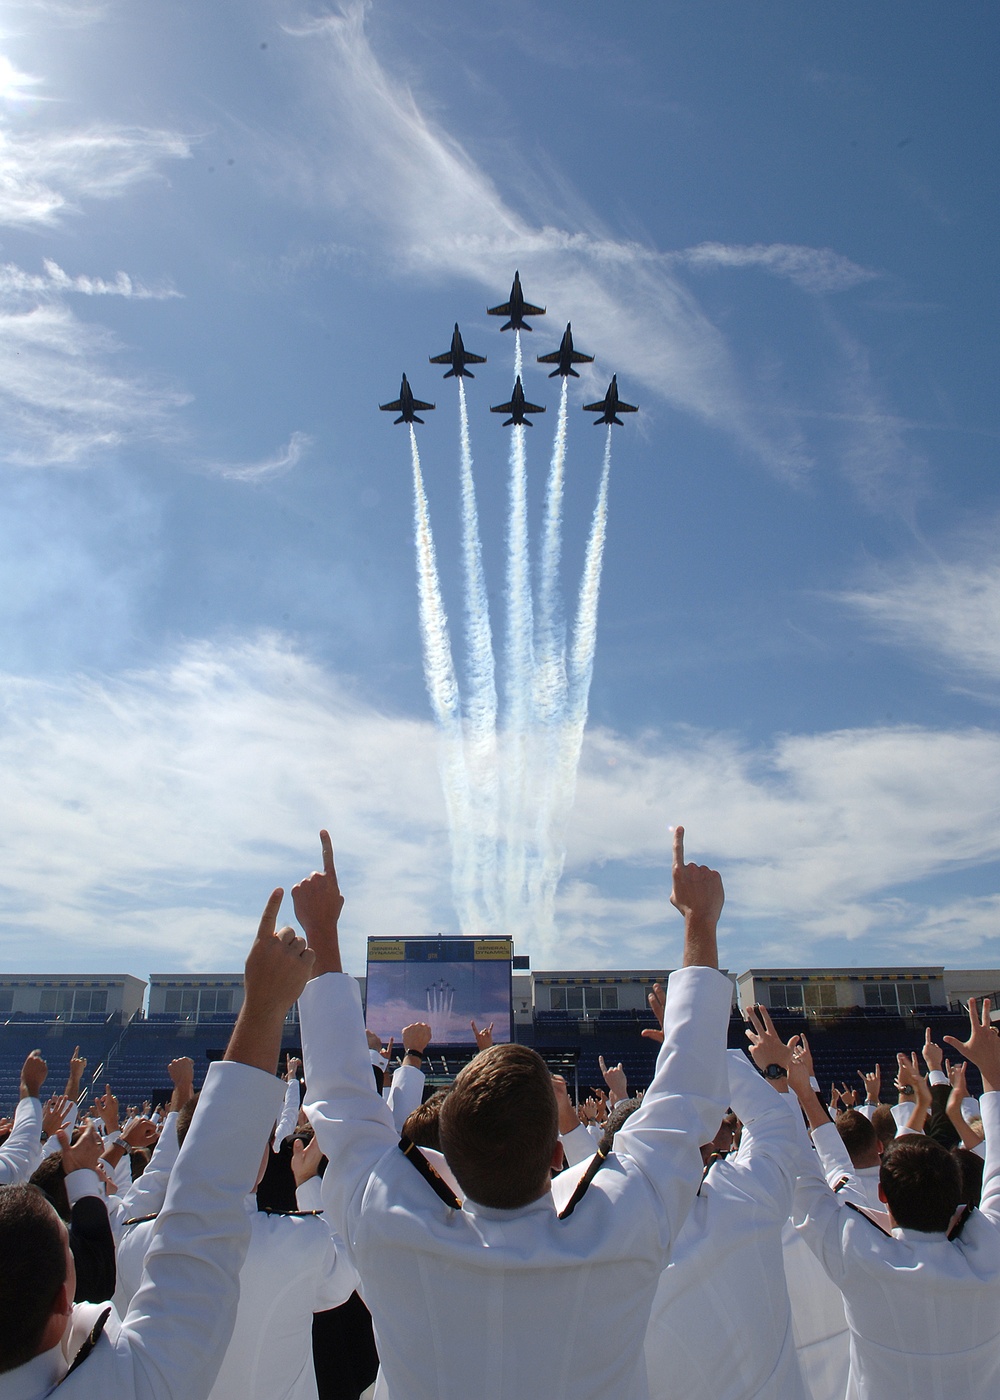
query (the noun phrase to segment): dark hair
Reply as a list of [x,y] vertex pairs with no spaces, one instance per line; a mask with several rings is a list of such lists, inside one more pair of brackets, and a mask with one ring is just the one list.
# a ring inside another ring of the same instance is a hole
[[871,1121],[863,1114],[854,1109],[848,1109],[837,1117],[835,1125],[855,1167],[874,1166],[876,1160],[865,1160],[878,1158],[879,1136]]
[[879,1140],[882,1144],[884,1150],[895,1139],[897,1131],[896,1120],[889,1105],[880,1104],[875,1109],[872,1115],[871,1121]]
[[617,1133],[632,1114],[641,1106],[642,1100],[638,1095],[627,1099],[620,1100],[613,1106],[605,1123],[601,1146],[607,1150],[611,1150],[614,1138]]
[[441,1107],[450,1090],[442,1088],[433,1093],[410,1113],[402,1126],[402,1134],[418,1147],[426,1147],[441,1151],[439,1124],[439,1118]]
[[900,1226],[926,1232],[946,1231],[962,1198],[962,1185],[959,1165],[951,1153],[929,1138],[911,1133],[895,1139],[883,1156],[880,1171],[880,1184],[895,1223]]
[[961,1202],[966,1205],[979,1206],[981,1198],[985,1161],[979,1154],[960,1146],[951,1149],[952,1155],[958,1164],[961,1177]]
[[36,1354],[60,1289],[67,1277],[65,1233],[54,1210],[40,1190],[30,1185],[0,1186],[0,1257],[4,1261],[0,1273],[0,1373],[12,1370],[24,1364]]
[[192,1095],[178,1111],[176,1128],[179,1145],[182,1145],[190,1128],[192,1119],[200,1096],[200,1091]]
[[45,1196],[61,1218],[68,1223],[70,1219],[70,1204],[65,1184],[65,1172],[60,1153],[54,1153],[44,1158],[30,1178],[30,1183],[38,1188]]
[[525,1045],[501,1044],[481,1052],[459,1073],[439,1112],[440,1144],[461,1188],[469,1198],[490,1208],[513,1209],[530,1203],[545,1191],[558,1138],[558,1111],[551,1073],[538,1053]]

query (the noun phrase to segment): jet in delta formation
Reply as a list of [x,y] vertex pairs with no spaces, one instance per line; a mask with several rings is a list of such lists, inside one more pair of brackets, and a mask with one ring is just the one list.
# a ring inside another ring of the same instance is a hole
[[387,411],[398,412],[400,416],[394,420],[394,424],[405,423],[421,423],[425,421],[417,416],[417,410],[428,411],[435,409],[434,403],[428,403],[415,399],[404,372],[402,378],[399,399],[379,406],[381,411]]
[[509,301],[487,310],[487,314],[497,316],[508,316],[507,322],[501,327],[501,332],[510,329],[530,331],[534,329],[527,324],[523,317],[545,315],[545,308],[534,306],[524,300],[519,277],[519,272],[515,271]]
[[473,354],[465,350],[458,323],[455,323],[451,346],[448,352],[430,358],[429,362],[433,364],[450,364],[451,368],[445,373],[444,378],[465,376],[472,378],[476,377],[465,366],[470,363],[481,364],[486,362],[486,357]]
[[586,412],[595,412],[602,415],[595,420],[594,426],[600,423],[624,425],[616,415],[620,412],[630,413],[638,411],[637,407],[626,403],[619,399],[617,386],[617,377],[615,373],[612,378],[604,399],[599,402],[583,406]]
[[511,398],[509,402],[491,408],[492,413],[508,413],[512,415],[504,422],[503,426],[517,425],[532,426],[529,420],[525,418],[525,414],[546,412],[544,407],[529,403],[525,399],[520,376],[517,376]]
[[572,365],[579,363],[592,363],[595,357],[574,350],[571,324],[568,323],[558,350],[545,355],[537,356],[538,363],[553,364],[557,366],[548,377],[565,376],[580,377]]

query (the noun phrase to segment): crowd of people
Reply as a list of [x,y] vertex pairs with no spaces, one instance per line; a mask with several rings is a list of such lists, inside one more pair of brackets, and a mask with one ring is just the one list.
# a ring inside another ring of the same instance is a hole
[[[782,1040],[763,1007],[747,1008],[747,1053],[725,1048],[732,984],[718,969],[717,928],[725,897],[719,872],[685,861],[683,828],[675,831],[672,902],[685,921],[679,968],[650,997],[661,1044],[651,1085],[632,1096],[621,1066],[601,1066],[607,1088],[574,1105],[566,1084],[526,1045],[493,1044],[489,1029],[474,1028],[479,1052],[447,1088],[426,1096],[422,1063],[433,1030],[422,1022],[404,1028],[400,1066],[365,1027],[357,980],[342,973],[338,929],[343,903],[328,833],[321,832],[323,865],[291,890],[301,934],[276,924],[284,892],[270,896],[246,962],[245,997],[226,1052],[196,1093],[192,1060],[172,1061],[170,1103],[121,1109],[109,1085],[88,1104],[80,1089],[86,1062],[74,1051],[63,1093],[44,1097],[48,1066],[36,1050],[24,1062],[18,1106],[0,1125],[0,1400],[131,1396],[146,1400],[360,1400],[525,1400],[669,1400],[975,1400],[1000,1393],[1000,1050],[988,1003],[969,1002],[969,1036],[896,1058],[893,1105],[883,1104],[881,1067],[859,1068],[859,1084],[820,1093],[805,1036]],[[284,1017],[298,1001],[303,1057],[278,1066]],[[982,1074],[983,1097],[969,1096],[966,1063]]]

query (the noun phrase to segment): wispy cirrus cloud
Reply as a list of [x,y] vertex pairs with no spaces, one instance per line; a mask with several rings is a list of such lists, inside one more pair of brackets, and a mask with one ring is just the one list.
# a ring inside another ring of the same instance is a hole
[[[418,931],[452,927],[446,825],[436,770],[433,725],[383,711],[276,635],[188,646],[143,672],[48,682],[0,675],[0,820],[6,836],[0,906],[9,963],[38,963],[38,931],[59,930],[52,960],[107,961],[109,947],[130,968],[240,965],[258,907],[274,883],[294,880],[315,861],[318,826],[332,827],[348,904],[343,926],[350,968],[363,969],[365,936],[400,928]],[[692,854],[724,869],[727,888],[725,959],[733,967],[772,962],[802,965],[816,948],[846,964],[871,962],[873,946],[888,962],[991,960],[1000,955],[995,899],[932,897],[927,883],[939,875],[1000,860],[1000,736],[974,729],[943,732],[907,727],[789,736],[759,750],[728,737],[690,729],[631,738],[602,729],[588,735],[558,912],[560,966],[668,966],[677,946],[668,896],[669,820],[685,820]]]
[[207,464],[206,469],[211,473],[231,480],[244,481],[259,481],[283,475],[297,466],[303,455],[312,444],[313,440],[307,433],[297,430],[292,433],[288,443],[273,455],[260,461],[248,463],[231,463],[215,462]]
[[31,273],[12,263],[0,264],[0,297],[27,296],[54,296],[66,293],[74,293],[86,296],[113,296],[138,300],[162,300],[182,296],[180,292],[169,286],[149,287],[120,270],[112,281],[85,274],[69,275],[52,259],[44,258],[42,273]]
[[80,321],[66,306],[57,301],[39,304],[27,310],[0,308],[0,420],[4,435],[3,458],[10,464],[23,466],[72,465],[86,461],[92,453],[116,447],[127,435],[166,434],[169,413],[187,401],[187,396],[175,389],[116,372],[110,366],[120,345],[109,330]]
[[191,156],[191,141],[175,131],[94,124],[84,129],[49,132],[32,132],[0,127],[0,224],[14,227],[55,226],[66,213],[78,212],[83,200],[119,198],[131,185],[156,175],[164,161]]
[[674,254],[665,255],[680,263],[698,269],[757,267],[778,276],[784,276],[807,292],[818,293],[838,292],[877,278],[880,274],[857,264],[831,249],[785,244],[730,245],[714,242],[706,242]]
[[978,676],[993,682],[1000,680],[1000,564],[994,558],[940,560],[903,566],[872,586],[848,590],[835,596],[862,615],[883,638],[911,649],[957,672],[960,677]]

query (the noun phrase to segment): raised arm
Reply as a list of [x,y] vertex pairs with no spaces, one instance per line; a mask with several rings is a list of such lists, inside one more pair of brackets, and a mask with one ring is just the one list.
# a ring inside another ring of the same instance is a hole
[[38,1050],[30,1052],[22,1067],[20,1082],[20,1097],[9,1136],[0,1151],[0,1185],[9,1185],[27,1181],[41,1161],[42,1106],[40,1100],[40,1092],[47,1073],[47,1067]]
[[980,1102],[986,1141],[986,1153],[980,1207],[982,1213],[996,1223],[1000,1223],[1000,1037],[990,1021],[991,1001],[984,998],[980,1014],[974,998],[970,998],[968,1006],[970,1021],[970,1037],[965,1043],[947,1035],[943,1039],[979,1069],[982,1077],[984,1092]]

